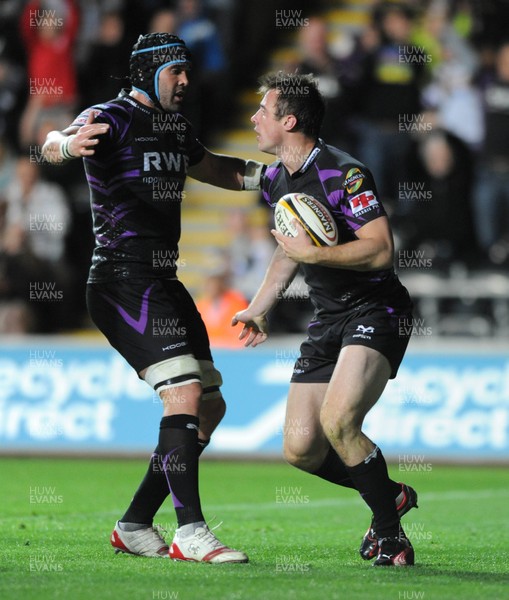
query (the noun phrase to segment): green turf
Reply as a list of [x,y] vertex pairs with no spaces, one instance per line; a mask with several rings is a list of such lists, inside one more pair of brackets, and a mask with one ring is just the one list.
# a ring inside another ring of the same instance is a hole
[[[115,520],[121,515],[146,467],[142,461],[124,460],[0,459],[2,499],[2,560],[0,564],[0,599],[52,599],[215,600],[353,599],[364,598],[372,600],[491,599],[509,598],[507,535],[509,530],[507,474],[501,468],[429,466],[431,470],[405,473],[405,480],[419,490],[421,506],[402,519],[416,551],[416,567],[375,569],[358,557],[357,548],[371,515],[353,491],[339,488],[282,464],[202,462],[201,484],[203,505],[207,519],[223,520],[218,533],[221,540],[250,554],[248,565],[212,565],[184,563],[114,554],[107,540]],[[170,503],[161,510],[157,519],[171,534],[175,526]],[[403,478],[395,465],[390,470],[395,479]]]

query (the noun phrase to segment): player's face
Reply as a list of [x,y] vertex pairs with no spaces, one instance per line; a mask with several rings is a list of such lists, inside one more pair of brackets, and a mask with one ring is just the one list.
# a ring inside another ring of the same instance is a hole
[[160,103],[163,109],[168,112],[177,112],[181,110],[182,105],[188,84],[188,67],[180,65],[174,65],[164,69],[159,74],[159,91]]
[[282,137],[285,131],[281,121],[282,120],[275,117],[275,112],[277,96],[277,90],[269,90],[265,95],[261,102],[258,110],[251,118],[251,122],[255,125],[254,129],[257,135],[258,148],[263,152],[273,154],[277,154],[277,147],[282,144]]

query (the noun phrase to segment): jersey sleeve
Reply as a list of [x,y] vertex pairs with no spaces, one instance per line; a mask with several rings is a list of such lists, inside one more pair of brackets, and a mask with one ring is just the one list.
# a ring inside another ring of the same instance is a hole
[[93,123],[108,123],[110,126],[107,132],[98,136],[100,140],[98,147],[99,151],[103,150],[105,146],[109,145],[118,138],[119,126],[118,120],[108,111],[104,110],[107,107],[101,107],[100,105],[87,108],[78,115],[70,125],[72,127],[81,127],[86,124],[87,121],[91,112],[94,113]]
[[279,173],[281,169],[281,165],[280,161],[276,161],[267,167],[264,172],[261,178],[260,185],[263,200],[273,209],[276,203],[279,198],[273,198],[273,196],[271,188],[274,181]]
[[340,204],[341,209],[349,226],[355,231],[359,229],[369,222],[386,215],[386,213],[380,200],[373,177],[370,171],[362,165],[356,166],[352,165],[345,168],[345,177],[342,183],[343,194]]

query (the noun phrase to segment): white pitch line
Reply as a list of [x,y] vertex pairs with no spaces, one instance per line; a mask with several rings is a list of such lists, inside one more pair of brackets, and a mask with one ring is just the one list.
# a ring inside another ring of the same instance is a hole
[[[349,498],[344,498],[313,500],[306,502],[292,503],[276,502],[276,498],[271,502],[261,502],[226,504],[203,504],[203,508],[210,514],[211,511],[217,512],[240,511],[264,511],[278,509],[306,509],[310,508],[352,506],[363,503],[359,496],[353,496]],[[489,499],[495,497],[509,497],[509,490],[491,489],[467,491],[431,492],[419,494],[419,504],[429,502],[448,502],[466,500],[476,500]],[[105,511],[94,513],[66,513],[63,517],[89,520],[94,517],[118,517],[119,511]],[[10,522],[14,519],[31,518],[26,515],[15,515],[8,517],[0,517],[0,523]],[[309,498],[306,494],[301,493],[292,495],[302,499]],[[279,495],[289,498],[292,494]],[[306,491],[301,487],[302,492]],[[169,503],[166,508],[169,509]]]
[[[276,502],[275,498],[273,502],[206,505],[203,506],[207,511],[264,510],[285,509],[289,508],[330,507],[335,507],[355,505],[362,501],[358,495],[351,498],[345,498],[314,500],[294,502]],[[419,494],[419,502],[436,502],[466,500],[476,500],[494,498],[492,497],[506,496],[509,500],[509,490],[493,490],[488,489],[469,492],[468,491],[434,492]],[[280,497],[291,498],[292,496],[297,498],[304,499],[310,497],[304,493],[304,488],[301,488],[299,494],[279,494]]]

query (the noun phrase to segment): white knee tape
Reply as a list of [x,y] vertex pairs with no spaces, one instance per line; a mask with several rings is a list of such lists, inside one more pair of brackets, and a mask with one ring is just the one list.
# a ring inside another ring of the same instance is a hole
[[221,374],[214,366],[213,361],[199,360],[201,379],[203,390],[203,400],[212,400],[222,397],[221,393],[219,389],[223,382]]
[[158,392],[170,388],[182,386],[194,382],[201,382],[201,375],[200,377],[201,368],[200,364],[192,355],[187,354],[162,361],[148,367],[144,378],[146,382]]

